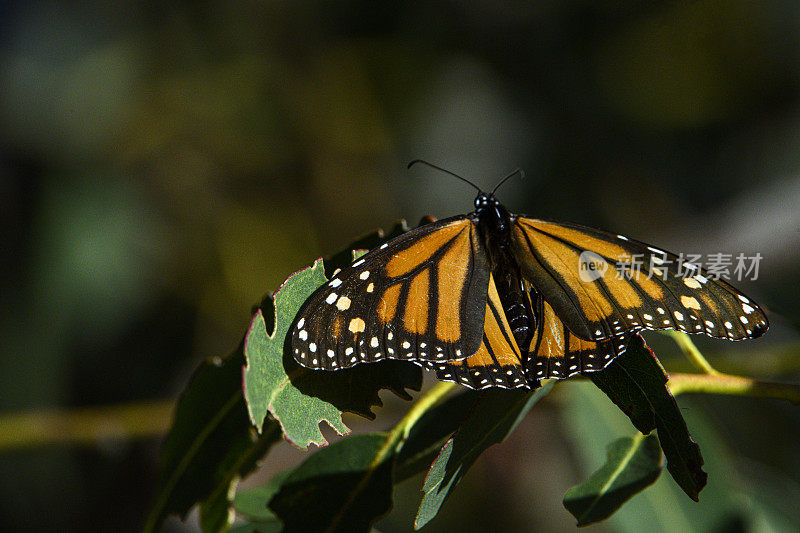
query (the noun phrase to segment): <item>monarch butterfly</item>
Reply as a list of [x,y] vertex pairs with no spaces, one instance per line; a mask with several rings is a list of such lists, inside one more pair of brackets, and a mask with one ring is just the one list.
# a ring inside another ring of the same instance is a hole
[[[722,280],[711,279],[696,265],[680,260],[676,255],[626,237],[575,224],[548,221],[512,214],[493,196],[501,184],[520,171],[507,175],[488,194],[462,177],[424,161],[415,160],[440,170],[467,182],[478,190],[474,211],[424,225],[399,236],[370,251],[339,272],[309,298],[296,317],[290,336],[291,353],[298,363],[311,369],[338,370],[361,363],[392,359],[407,360],[436,371],[437,378],[471,387],[536,388],[544,378],[561,378],[602,369],[623,352],[631,336],[644,329],[672,329],[734,340],[760,337],[768,328],[768,320],[757,304]],[[643,258],[638,269],[634,263],[636,257]]]

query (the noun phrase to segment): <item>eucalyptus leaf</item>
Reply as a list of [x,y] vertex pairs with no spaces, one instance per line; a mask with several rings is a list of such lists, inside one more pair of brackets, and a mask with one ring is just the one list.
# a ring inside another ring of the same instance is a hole
[[[276,423],[269,423],[260,437],[252,430],[241,390],[241,370],[244,360],[241,348],[225,358],[212,358],[204,362],[195,372],[178,402],[173,423],[163,443],[159,460],[160,479],[153,504],[143,531],[157,531],[167,514],[176,513],[182,516],[197,502],[209,499],[209,506],[220,512],[224,512],[231,487],[239,477],[251,472],[256,463],[281,436]],[[213,520],[218,523],[220,514],[216,514]]]
[[346,532],[369,531],[372,524],[392,508],[392,476],[393,450],[386,447],[395,446],[388,435],[383,433],[352,436],[319,450],[290,472],[282,475],[278,489],[268,503],[270,507],[285,525],[285,531],[307,531]]
[[570,489],[565,495],[564,506],[576,517],[579,527],[606,519],[633,496],[655,482],[661,472],[662,458],[660,446],[655,435],[639,436],[621,438],[610,444],[608,448],[606,463],[585,482]]
[[229,530],[229,533],[279,533],[284,531],[283,523],[277,522],[257,522],[255,523],[247,523],[235,526]]
[[375,418],[370,407],[382,404],[377,391],[387,388],[404,399],[411,399],[405,389],[420,390],[422,381],[422,370],[415,365],[400,360],[358,365],[354,368],[333,372],[308,370],[298,365],[284,350],[286,335],[299,309],[309,296],[326,281],[323,262],[319,260],[312,266],[289,277],[274,297],[274,331],[269,335],[262,311],[256,313],[246,338],[244,349],[247,362],[244,373],[245,394],[251,419],[256,426],[260,428],[268,412],[280,423],[285,436],[290,442],[305,450],[311,443],[319,446],[327,443],[318,425],[325,420],[339,435],[350,432],[341,418],[342,411],[349,411],[370,418]]
[[667,461],[667,469],[678,484],[690,498],[696,501],[707,480],[707,474],[702,470],[703,460],[698,446],[692,439],[677,403],[666,385],[668,378],[652,351],[646,345],[639,335],[633,337],[625,353],[617,358],[603,371],[589,374],[593,382],[630,418],[636,428],[647,434],[655,427]]
[[491,446],[504,440],[515,428],[535,403],[549,392],[555,382],[551,381],[533,392],[522,390],[487,389],[481,396],[454,436],[448,440],[428,472],[423,487],[424,494],[415,521],[415,528],[419,529],[435,517],[445,500],[482,452]]

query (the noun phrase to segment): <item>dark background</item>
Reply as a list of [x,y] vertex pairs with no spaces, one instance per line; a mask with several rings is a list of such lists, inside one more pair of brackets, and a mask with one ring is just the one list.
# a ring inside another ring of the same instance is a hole
[[[764,340],[738,344],[696,339],[719,369],[767,379],[797,381],[800,362],[796,324],[800,315],[800,92],[800,8],[793,1],[453,1],[423,2],[3,2],[0,14],[0,408],[6,414],[39,408],[71,408],[174,398],[202,357],[225,354],[237,345],[248,324],[251,307],[291,273],[377,227],[387,228],[401,216],[415,223],[425,213],[442,217],[471,210],[474,190],[452,178],[422,167],[404,170],[409,160],[423,157],[488,187],[517,166],[528,176],[508,182],[498,194],[512,211],[599,226],[679,252],[763,254],[759,278],[735,283],[769,309],[773,327]],[[797,531],[800,494],[799,411],[783,402],[704,396],[680,399],[691,430],[705,453],[710,483],[697,505],[678,493],[667,475],[597,531]],[[560,503],[564,491],[600,466],[608,442],[633,431],[605,400],[583,385],[566,385],[537,407],[510,440],[481,459],[429,530],[570,530],[574,523]],[[154,490],[157,437],[4,449],[0,458],[0,524],[9,530],[136,531]],[[422,479],[398,487],[396,513],[378,525],[381,531],[409,531]],[[648,338],[669,371],[690,370],[670,341],[652,333]],[[346,420],[362,430],[384,429],[408,404],[389,400],[375,423]],[[284,468],[304,456],[284,443],[266,459],[268,472]],[[193,520],[169,523],[170,530],[194,529]]]

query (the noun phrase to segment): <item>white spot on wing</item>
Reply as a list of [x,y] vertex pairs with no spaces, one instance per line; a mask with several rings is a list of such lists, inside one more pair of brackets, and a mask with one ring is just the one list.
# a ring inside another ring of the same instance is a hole
[[356,317],[351,320],[348,327],[349,331],[353,333],[362,333],[365,329],[365,324],[364,320],[359,317]]
[[702,286],[700,284],[695,278],[691,277],[688,277],[683,279],[683,283],[688,287],[694,289],[698,289]]

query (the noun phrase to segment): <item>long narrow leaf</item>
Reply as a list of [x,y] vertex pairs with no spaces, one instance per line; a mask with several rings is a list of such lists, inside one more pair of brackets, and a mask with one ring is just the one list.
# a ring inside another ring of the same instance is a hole
[[448,440],[428,472],[423,488],[424,493],[415,522],[415,528],[419,529],[435,517],[445,500],[481,453],[492,445],[503,441],[514,429],[535,403],[549,392],[554,382],[550,382],[533,392],[491,389],[484,393],[454,436]]
[[632,438],[627,437],[619,439],[610,444],[608,448],[606,463],[585,482],[570,489],[565,495],[564,505],[577,520],[577,524],[581,526],[603,520],[612,514],[633,496],[656,481],[661,471],[662,465],[661,449],[655,435],[644,436],[640,435]]
[[686,494],[696,501],[707,480],[707,474],[702,470],[703,460],[698,446],[692,439],[677,403],[666,385],[668,378],[652,351],[646,345],[641,337],[635,335],[624,354],[616,359],[604,371],[590,374],[592,380],[616,404],[630,417],[635,426],[643,433],[648,433],[655,427],[666,458],[668,471]]
[[228,490],[235,479],[248,473],[279,437],[276,425],[271,424],[260,438],[255,434],[248,419],[246,407],[241,392],[241,369],[244,359],[240,349],[224,359],[213,358],[204,362],[194,374],[177,404],[174,422],[163,443],[160,458],[160,480],[154,501],[143,531],[157,531],[166,516],[172,513],[183,515],[196,503],[213,497],[217,493],[227,498]]
[[283,522],[287,531],[353,532],[368,531],[373,523],[391,509],[393,452],[386,446],[391,446],[387,434],[369,434],[352,436],[319,450],[290,472],[281,474],[280,485],[268,503],[270,507]]

